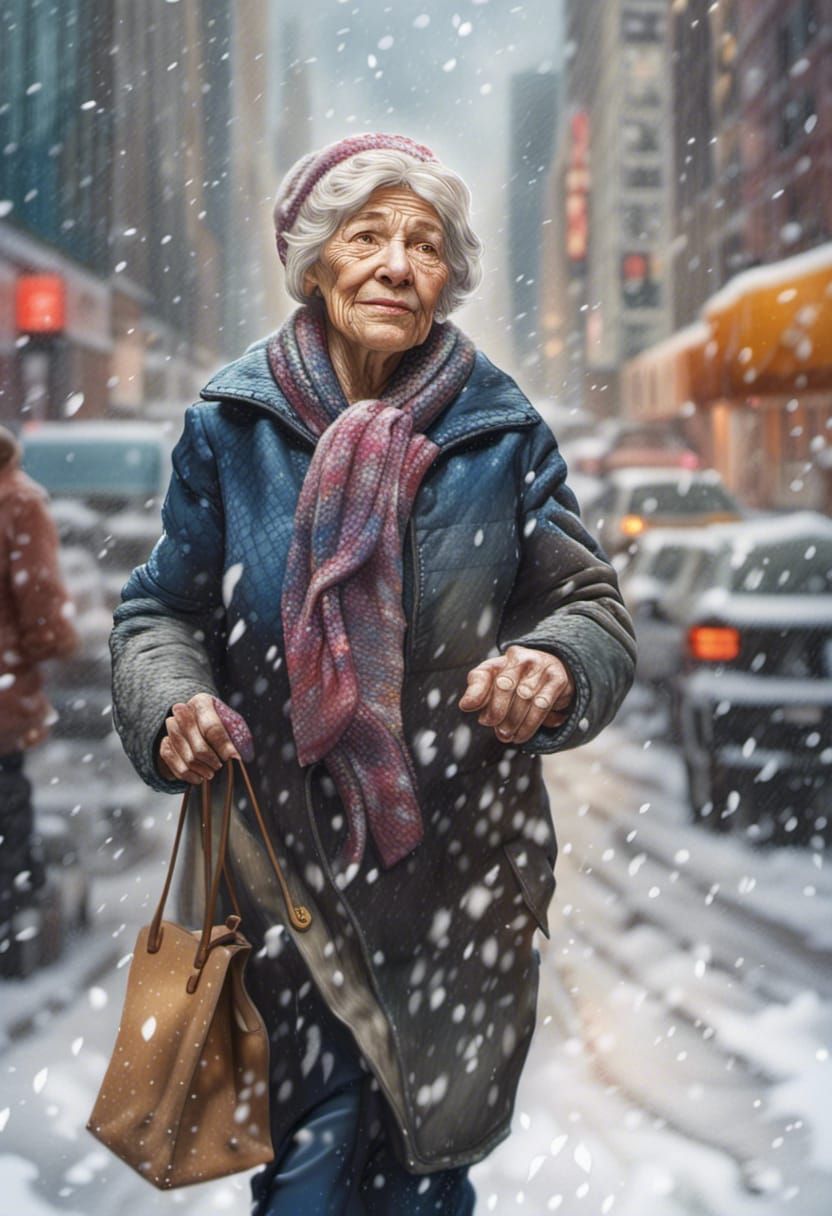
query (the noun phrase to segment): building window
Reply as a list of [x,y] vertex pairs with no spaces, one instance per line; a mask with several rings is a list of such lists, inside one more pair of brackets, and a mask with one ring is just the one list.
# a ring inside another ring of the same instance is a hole
[[778,52],[781,71],[787,72],[803,54],[818,31],[817,8],[817,0],[802,0],[793,9],[777,33],[778,43]]
[[623,48],[623,59],[626,99],[630,105],[656,107],[662,104],[662,89],[663,53],[661,47],[649,45],[630,45]]
[[664,13],[660,11],[654,11],[634,10],[625,8],[622,13],[622,34],[625,42],[640,43],[653,43],[662,44],[664,36]]
[[660,304],[660,285],[655,276],[654,269],[654,259],[648,252],[634,251],[621,255],[621,297],[623,306],[630,309],[643,308],[657,308]]
[[632,154],[643,154],[658,153],[660,149],[660,136],[658,122],[641,119],[631,119],[626,121],[623,126],[623,138],[626,151]]
[[747,265],[748,257],[745,247],[743,232],[734,232],[724,240],[721,247],[722,281],[737,273]]
[[650,326],[643,324],[628,323],[622,327],[623,359],[633,358],[650,345],[652,331]]
[[627,238],[634,241],[646,241],[655,240],[661,230],[661,210],[657,204],[629,203],[624,207],[624,228]]
[[639,166],[629,166],[624,168],[623,177],[624,187],[631,189],[657,189],[661,187],[661,167]]
[[790,245],[800,241],[802,248],[808,248],[829,240],[830,230],[825,218],[824,211],[816,205],[816,195],[803,179],[787,184],[783,201],[785,205],[780,218],[784,221],[779,228],[780,238]]
[[778,146],[781,151],[788,149],[812,129],[813,124],[812,119],[816,120],[816,109],[814,95],[807,92],[796,98],[791,98],[786,104],[780,116]]

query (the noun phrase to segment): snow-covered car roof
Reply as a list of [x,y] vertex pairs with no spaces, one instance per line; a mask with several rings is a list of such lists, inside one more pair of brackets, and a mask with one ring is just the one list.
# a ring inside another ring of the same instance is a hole
[[577,498],[581,511],[587,510],[597,499],[603,491],[603,482],[598,478],[575,471],[568,476],[568,484]]
[[22,426],[20,437],[24,445],[39,439],[55,440],[69,437],[80,442],[107,440],[142,441],[163,440],[169,442],[168,433],[159,422],[150,422],[134,420],[95,419],[74,421],[69,420],[29,421]]
[[84,499],[92,505],[98,500],[140,498],[158,495],[168,481],[174,443],[158,424],[141,421],[102,420],[37,422],[26,425],[21,433],[23,470],[54,497]]
[[53,519],[59,525],[71,526],[77,530],[82,529],[91,529],[101,522],[100,514],[79,500],[59,495],[50,499],[49,509]]
[[125,509],[109,518],[107,522],[108,531],[111,535],[120,539],[151,537],[155,539],[162,533],[162,527],[159,512],[155,510],[141,511]]
[[709,530],[717,541],[728,541],[745,545],[776,543],[813,535],[832,537],[832,519],[818,512],[805,510],[780,514],[765,515],[749,520],[713,525]]
[[586,425],[587,419],[586,413],[576,406],[570,406],[553,398],[532,398],[533,406],[547,424],[556,434],[560,431],[567,432],[574,428]]
[[715,613],[728,623],[752,623],[762,626],[775,626],[787,623],[789,628],[825,625],[832,623],[832,595],[799,590],[792,593],[766,594],[736,592],[724,587],[713,587],[702,592],[695,602],[696,616],[701,619]]
[[638,551],[658,551],[666,547],[677,547],[694,548],[715,547],[726,540],[725,531],[737,525],[727,523],[711,525],[701,529],[658,527],[647,530],[638,539]]
[[595,434],[593,435],[583,435],[570,439],[565,440],[563,446],[564,454],[573,461],[588,456],[601,456],[608,450],[610,441],[608,437],[601,435]]
[[608,479],[614,486],[626,489],[632,489],[651,484],[700,484],[723,485],[720,473],[713,469],[692,469],[645,467],[638,467],[615,470],[608,474]]

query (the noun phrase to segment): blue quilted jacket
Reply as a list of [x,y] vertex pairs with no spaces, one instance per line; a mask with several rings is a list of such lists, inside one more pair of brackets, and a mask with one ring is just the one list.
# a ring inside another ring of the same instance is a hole
[[[419,489],[403,547],[403,599],[407,622],[402,710],[405,734],[415,760],[426,835],[422,845],[390,871],[380,868],[370,839],[360,873],[343,889],[329,870],[346,828],[343,809],[323,765],[299,766],[292,739],[279,600],[296,503],[315,442],[270,375],[263,339],[213,377],[187,412],[162,513],[164,530],[146,563],[134,570],[123,589],[111,636],[114,723],[140,777],[154,789],[181,795],[187,785],[161,779],[155,764],[171,705],[212,691],[240,711],[252,729],[257,753],[248,770],[294,895],[311,909],[314,924],[306,934],[291,930],[241,782],[231,834],[231,866],[243,906],[243,930],[254,946],[246,978],[275,1044],[271,1089],[273,1134],[279,1138],[303,1112],[309,1077],[310,1027],[297,1027],[285,994],[311,978],[334,1015],[352,1034],[389,1102],[402,1164],[418,1173],[479,1161],[509,1133],[515,1093],[534,1027],[540,957],[531,940],[537,928],[548,936],[547,910],[555,886],[556,839],[539,757],[589,741],[612,719],[633,678],[635,640],[612,567],[582,524],[554,436],[513,381],[480,353],[466,386],[427,431],[440,450]],[[515,642],[559,655],[574,674],[577,692],[568,720],[558,729],[541,729],[523,746],[507,746],[458,707],[470,668]],[[180,915],[201,918],[197,843],[191,837],[189,877],[180,894]],[[215,813],[221,805],[221,779],[211,782]]]

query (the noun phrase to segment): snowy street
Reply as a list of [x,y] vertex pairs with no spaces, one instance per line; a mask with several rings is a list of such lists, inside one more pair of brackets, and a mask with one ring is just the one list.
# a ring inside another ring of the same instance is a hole
[[626,729],[626,713],[621,726],[608,730],[595,744],[547,762],[560,844],[557,899],[550,914],[551,943],[542,942],[545,976],[538,1029],[518,1096],[512,1139],[475,1172],[482,1212],[624,1213],[628,1216],[731,1216],[795,1211],[810,1216],[829,1211],[832,1134],[826,1098],[829,1037],[832,1030],[829,911],[832,889],[818,855],[794,851],[755,851],[727,836],[714,837],[689,822],[682,765],[674,751]]
[[[832,0],[420,0],[416,7],[387,0],[0,0],[0,1216],[251,1216],[252,1206],[312,1216],[550,1216],[832,1216]],[[278,1161],[204,1182],[207,1173],[259,1160],[275,1143]]]
[[[619,724],[583,749],[545,760],[559,838],[558,889],[550,913],[551,942],[537,938],[543,961],[538,1026],[518,1096],[512,1137],[471,1173],[478,1193],[477,1211],[643,1216],[820,1216],[827,1211],[832,1180],[832,1126],[826,1101],[832,994],[832,884],[818,855],[806,850],[754,850],[729,836],[715,836],[690,822],[681,764],[674,750],[650,737],[649,721],[626,707]],[[95,882],[92,894],[93,930],[60,961],[34,978],[46,996],[70,985],[82,959],[97,955],[100,974],[8,1046],[0,1059],[3,1075],[0,1108],[0,1216],[97,1215],[141,1216],[158,1211],[247,1213],[248,1174],[166,1194],[156,1191],[108,1153],[84,1128],[114,1038],[130,951],[138,928],[149,920],[168,859],[161,847],[133,869]],[[179,800],[150,797],[145,831],[170,831]]]

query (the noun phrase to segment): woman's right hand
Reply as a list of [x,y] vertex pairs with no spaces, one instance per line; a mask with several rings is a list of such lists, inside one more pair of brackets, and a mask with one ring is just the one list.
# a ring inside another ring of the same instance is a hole
[[164,780],[183,780],[195,785],[212,778],[228,759],[236,758],[251,762],[254,754],[251,732],[242,716],[212,694],[199,693],[184,703],[177,703],[172,706],[172,715],[165,720],[167,733],[162,739],[158,750],[157,769]]

